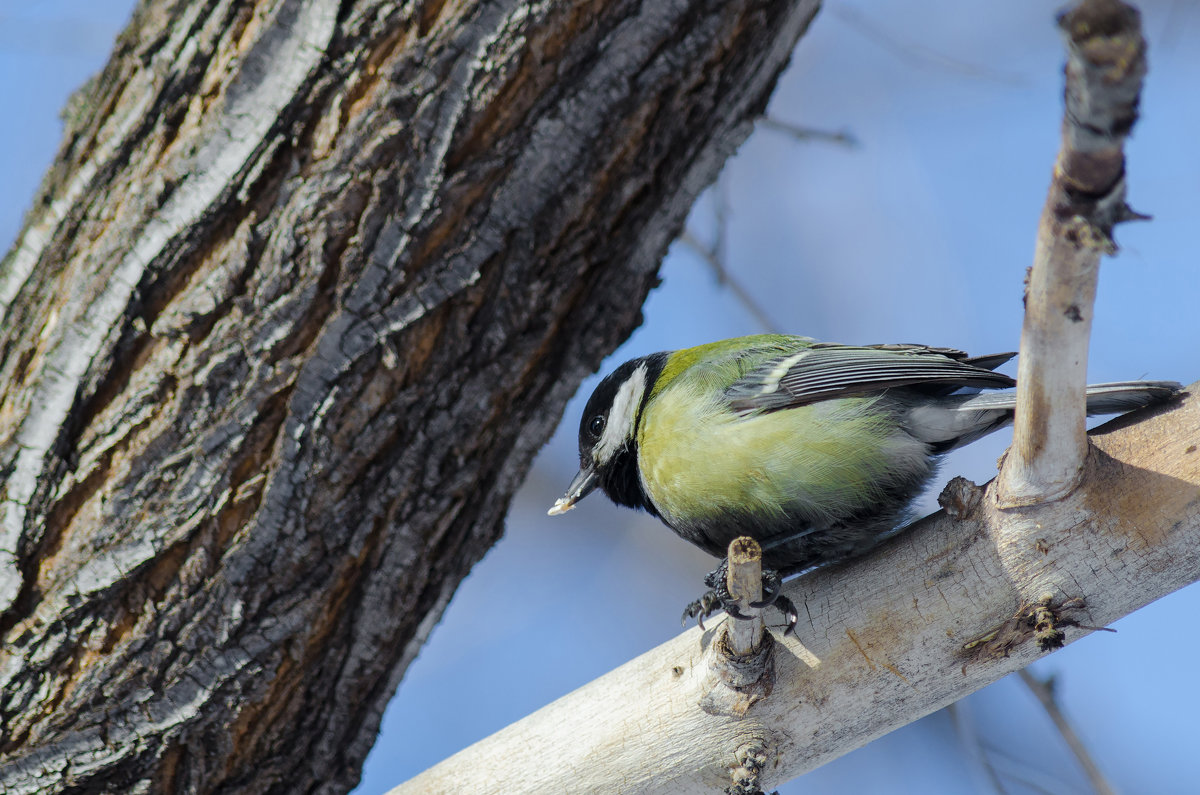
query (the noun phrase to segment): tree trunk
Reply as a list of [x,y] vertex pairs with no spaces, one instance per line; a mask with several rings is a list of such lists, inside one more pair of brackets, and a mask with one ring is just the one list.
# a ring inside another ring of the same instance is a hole
[[497,538],[509,499],[579,382],[638,323],[640,303],[695,197],[747,133],[817,2],[523,3],[512,0],[407,3],[262,0],[258,3],[146,1],[140,5],[106,69],[71,102],[63,149],[0,272],[0,633],[0,788],[7,792],[344,792],[354,784],[389,697],[461,578]]

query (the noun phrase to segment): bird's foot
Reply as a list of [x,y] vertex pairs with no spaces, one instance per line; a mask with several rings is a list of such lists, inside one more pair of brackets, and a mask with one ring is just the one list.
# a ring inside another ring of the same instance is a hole
[[[784,635],[792,634],[798,622],[798,612],[793,602],[787,597],[782,595],[783,581],[779,573],[773,569],[764,569],[762,577],[762,583],[764,598],[760,601],[751,603],[750,607],[761,609],[774,606],[782,613],[785,620]],[[745,618],[744,616],[731,614],[738,618]]]
[[795,605],[790,599],[778,593],[773,602],[774,605],[783,615],[785,623],[784,628],[784,636],[794,634],[795,628],[798,622],[798,613]]
[[689,620],[694,618],[700,628],[705,630],[703,620],[724,607],[719,595],[713,590],[709,590],[698,599],[688,604],[683,613],[681,622],[685,627]]
[[[723,559],[719,566],[705,576],[704,582],[711,589],[686,607],[682,617],[683,624],[694,618],[703,631],[703,620],[722,610],[735,619],[744,620],[751,618],[740,611],[727,586],[728,561]],[[791,600],[782,595],[782,579],[776,570],[764,569],[762,579],[764,599],[750,604],[751,608],[764,609],[773,605],[782,612],[785,619],[785,635],[792,633],[798,621],[798,613]]]

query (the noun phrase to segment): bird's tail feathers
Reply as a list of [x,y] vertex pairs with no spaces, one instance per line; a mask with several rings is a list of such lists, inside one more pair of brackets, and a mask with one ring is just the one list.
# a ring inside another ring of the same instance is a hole
[[1087,387],[1087,410],[1089,415],[1123,413],[1160,402],[1176,395],[1183,389],[1182,384],[1172,381],[1128,381],[1091,385]]
[[[1091,385],[1087,386],[1087,414],[1092,415],[1115,414],[1123,413],[1159,402],[1178,394],[1182,389],[1181,383],[1170,381],[1127,381]],[[974,394],[953,407],[957,411],[1002,410],[1013,410],[1016,405],[1016,391]]]

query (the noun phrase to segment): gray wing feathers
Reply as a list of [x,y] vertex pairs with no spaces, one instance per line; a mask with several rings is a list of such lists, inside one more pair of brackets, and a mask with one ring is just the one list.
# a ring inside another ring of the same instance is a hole
[[1014,386],[1012,377],[990,371],[1015,354],[999,354],[972,359],[960,351],[903,345],[856,347],[819,344],[800,352],[775,358],[756,367],[728,388],[725,394],[732,408],[739,411],[770,410],[793,407],[828,399],[900,387],[928,387],[932,394],[948,394],[960,388],[1001,388]]

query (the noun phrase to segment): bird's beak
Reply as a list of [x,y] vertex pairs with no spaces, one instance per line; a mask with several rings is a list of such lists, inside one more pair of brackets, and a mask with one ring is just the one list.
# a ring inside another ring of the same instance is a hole
[[580,470],[571,483],[563,496],[558,499],[548,511],[548,515],[553,516],[562,514],[570,510],[582,499],[595,489],[599,483],[599,478],[594,469],[586,466]]

